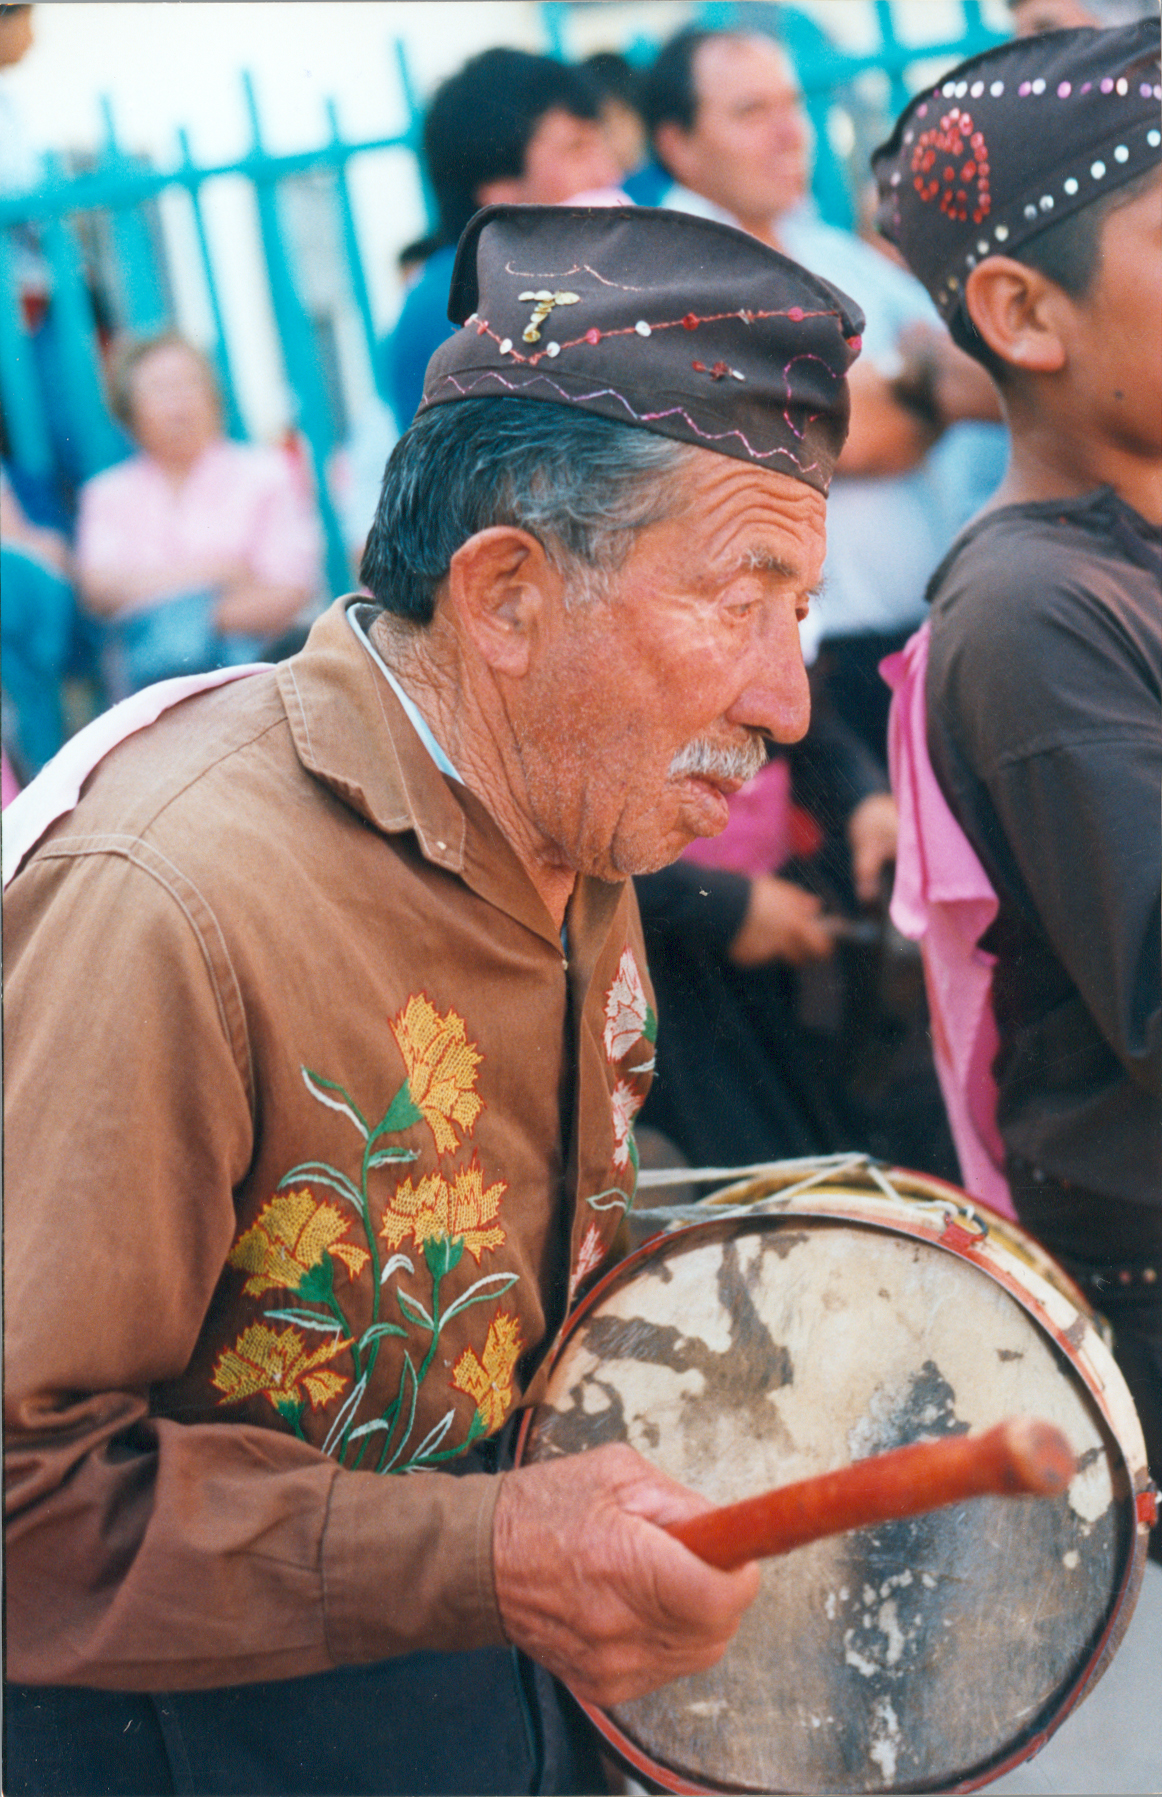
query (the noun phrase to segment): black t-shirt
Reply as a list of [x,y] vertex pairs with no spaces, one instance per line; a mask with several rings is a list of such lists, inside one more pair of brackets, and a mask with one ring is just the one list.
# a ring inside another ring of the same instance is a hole
[[985,515],[963,533],[930,582],[931,640],[926,693],[929,754],[942,791],[997,889],[1000,913],[980,945],[997,956],[992,995],[1001,1043],[994,1068],[999,1090],[998,1123],[1007,1148],[1053,1175],[1120,1198],[1162,1206],[1162,822],[1162,541],[1158,532],[1106,487],[1079,499],[1007,507]]

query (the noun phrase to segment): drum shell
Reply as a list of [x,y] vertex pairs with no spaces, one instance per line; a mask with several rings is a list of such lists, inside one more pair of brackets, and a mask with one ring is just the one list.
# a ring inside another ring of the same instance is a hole
[[1048,1414],[1069,1432],[1084,1464],[1068,1495],[1046,1505],[993,1498],[816,1544],[764,1566],[762,1593],[719,1668],[593,1720],[630,1765],[667,1790],[973,1790],[1035,1752],[1102,1672],[1127,1624],[1142,1575],[1149,1504],[1145,1450],[1129,1396],[1080,1293],[1030,1238],[945,1184],[897,1173],[813,1185],[773,1170],[683,1212],[657,1213],[662,1229],[601,1282],[578,1310],[553,1367],[546,1399],[527,1419],[518,1454],[533,1461],[625,1438],[671,1475],[722,1503],[929,1435],[982,1429],[1008,1413]]

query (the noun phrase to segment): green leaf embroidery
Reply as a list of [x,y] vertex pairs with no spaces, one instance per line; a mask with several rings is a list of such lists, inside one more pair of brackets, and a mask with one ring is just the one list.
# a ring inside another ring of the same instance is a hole
[[362,1210],[362,1201],[358,1188],[350,1178],[336,1169],[323,1162],[304,1162],[291,1169],[278,1183],[276,1189],[281,1191],[299,1179],[328,1186],[352,1203],[357,1210]]
[[306,1300],[329,1304],[334,1301],[333,1265],[329,1254],[323,1254],[321,1260],[304,1274],[297,1288],[297,1295]]
[[299,1327],[335,1335],[341,1334],[346,1325],[333,1315],[327,1316],[319,1313],[292,1309],[270,1309],[263,1313],[267,1320],[283,1321],[292,1323]]
[[420,1323],[430,1331],[434,1331],[435,1325],[432,1318],[422,1304],[403,1291],[397,1289],[396,1297],[402,1311],[411,1321]]
[[394,1147],[386,1149],[378,1149],[368,1158],[368,1168],[375,1168],[390,1163],[413,1162],[419,1158],[419,1150],[399,1147]]
[[458,1265],[464,1250],[463,1238],[440,1236],[427,1239],[423,1244],[425,1260],[434,1280],[440,1280]]
[[359,1346],[362,1348],[384,1336],[394,1336],[401,1337],[406,1339],[407,1331],[399,1325],[388,1323],[378,1323],[367,1329],[359,1338]]
[[423,1120],[423,1114],[412,1101],[408,1082],[406,1078],[380,1122],[371,1133],[370,1139],[375,1140],[384,1134],[399,1132]]
[[632,1205],[632,1195],[626,1193],[622,1188],[612,1187],[594,1195],[587,1196],[587,1206],[597,1211],[605,1211],[613,1209],[628,1210]]
[[[366,1140],[370,1134],[370,1128],[350,1096],[342,1086],[302,1066],[300,1070],[308,1090],[316,1100],[336,1111],[347,1115],[356,1126]],[[338,1099],[327,1095],[330,1093],[339,1094]]]
[[441,1318],[440,1330],[459,1312],[471,1305],[502,1297],[519,1281],[519,1274],[494,1274],[477,1281],[464,1293],[452,1303]]
[[658,1028],[658,1021],[657,1016],[652,1007],[647,1003],[645,1023],[643,1029],[643,1034],[651,1045],[656,1045]]
[[275,1409],[282,1417],[290,1423],[296,1435],[301,1439],[305,1439],[301,1423],[304,1406],[303,1401],[296,1401],[290,1398],[282,1398],[275,1401]]

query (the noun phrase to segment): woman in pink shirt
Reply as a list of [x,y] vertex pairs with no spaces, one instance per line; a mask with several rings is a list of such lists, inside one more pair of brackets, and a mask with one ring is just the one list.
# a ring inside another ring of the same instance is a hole
[[256,659],[264,645],[284,632],[320,588],[321,535],[314,509],[298,472],[284,452],[228,441],[222,434],[220,398],[212,368],[199,351],[172,332],[128,345],[114,368],[112,406],[138,445],[139,453],[88,481],[81,492],[76,549],[77,580],[85,608],[108,623],[106,676],[114,699],[161,678]]

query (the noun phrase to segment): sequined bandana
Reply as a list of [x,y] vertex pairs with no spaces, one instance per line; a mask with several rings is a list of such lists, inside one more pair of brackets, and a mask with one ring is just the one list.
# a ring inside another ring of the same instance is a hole
[[946,318],[957,310],[968,273],[988,254],[1014,254],[1022,243],[1158,163],[1161,143],[1158,20],[1143,20],[1125,28],[1060,31],[1014,40],[964,62],[934,87],[918,95],[900,117],[890,139],[872,154],[879,189],[878,228],[902,253]]
[[460,239],[448,314],[462,328],[429,362],[421,410],[467,398],[511,395],[585,410],[784,473],[825,494],[847,431],[849,408],[846,373],[858,352],[864,317],[853,300],[741,230],[662,209],[502,206],[479,212]]

